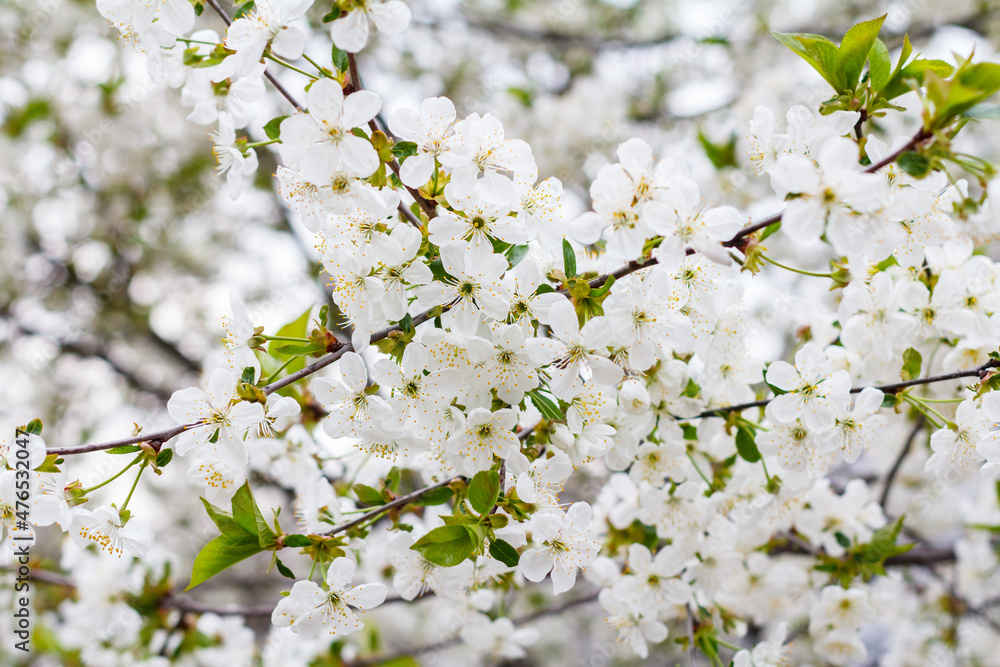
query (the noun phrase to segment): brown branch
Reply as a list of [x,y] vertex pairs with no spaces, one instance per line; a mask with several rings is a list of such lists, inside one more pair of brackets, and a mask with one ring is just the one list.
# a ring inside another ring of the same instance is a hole
[[[908,381],[877,386],[866,386],[850,388],[850,393],[854,394],[862,392],[865,388],[875,388],[887,393],[894,394],[899,391],[910,387],[946,381],[968,377],[980,377],[989,370],[1000,367],[1000,360],[990,359],[989,361],[974,369],[935,376],[920,378]],[[756,407],[764,407],[778,396],[751,402],[709,409],[691,417],[678,417],[677,420],[684,421],[709,417]]]
[[[589,285],[593,288],[601,286],[612,276],[616,279],[621,278],[638,270],[658,264],[656,258],[649,258],[640,260],[633,260],[612,272],[601,275],[589,281]],[[720,244],[725,247],[741,247],[744,238],[775,223],[780,222],[783,216],[783,212],[778,212],[759,221],[745,226],[730,239]],[[913,149],[916,145],[930,138],[932,134],[922,129],[899,149],[895,151],[878,162],[865,168],[863,173],[873,173],[897,160],[902,154]],[[695,252],[688,247],[685,253],[689,255]],[[564,293],[568,291],[564,288],[557,291]]]
[[[437,217],[436,204],[426,199],[415,189],[404,184],[405,188],[429,218]],[[355,92],[363,89],[355,53],[348,53],[348,58],[350,81],[350,92]],[[381,131],[388,136],[392,135],[386,127],[381,129],[374,118],[369,121],[369,126],[372,132]],[[398,178],[401,170],[397,159],[393,158],[387,164]],[[421,226],[419,222],[407,214],[407,220],[417,228]]]
[[322,535],[334,535],[348,530],[367,521],[393,509],[406,505],[413,501],[418,499],[428,492],[448,485],[457,480],[462,479],[459,475],[419,489],[409,494],[398,498],[361,515],[361,516],[353,520],[335,527]]
[[[70,455],[110,449],[120,446],[148,442],[157,447],[187,430],[200,426],[202,422],[192,422],[149,434],[109,442],[99,443],[79,447],[61,448],[48,448],[47,454]],[[331,364],[349,351],[354,350],[350,342],[342,344],[337,350],[295,373],[289,375],[262,388],[265,394],[271,394],[278,390],[314,373]],[[442,311],[442,307],[435,307],[417,315],[412,321],[414,327],[432,318]],[[397,324],[372,334],[370,342],[376,342],[387,337],[392,333],[401,330],[401,325]]]
[[885,510],[889,494],[896,476],[904,460],[912,448],[918,434],[925,424],[925,418],[921,414],[917,419],[913,429],[908,436],[901,451],[894,462],[892,467],[887,475],[884,488],[880,497],[879,504]]

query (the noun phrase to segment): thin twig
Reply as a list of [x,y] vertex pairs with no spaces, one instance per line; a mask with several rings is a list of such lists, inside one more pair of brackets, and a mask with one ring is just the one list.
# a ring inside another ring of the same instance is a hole
[[884,488],[880,497],[879,503],[885,512],[887,502],[893,483],[900,468],[904,460],[910,451],[920,431],[925,426],[925,418],[921,415],[917,419],[913,429],[908,436],[902,449],[896,459],[892,467],[887,475]]
[[[988,370],[1000,367],[1000,360],[991,359],[982,365],[974,369],[933,376],[902,382],[883,385],[854,387],[850,389],[850,393],[857,394],[868,388],[874,388],[889,394],[893,394],[905,388],[970,377],[980,377]],[[710,409],[690,417],[677,417],[681,421],[710,417],[727,413],[741,411],[746,409],[765,406],[778,397],[776,396],[770,398],[739,404]]]
[[321,534],[325,535],[334,535],[348,530],[397,507],[401,507],[413,501],[418,499],[427,493],[433,490],[444,487],[461,478],[456,476],[447,479],[417,490],[411,493],[396,499],[365,513],[353,520],[335,527],[329,531]]

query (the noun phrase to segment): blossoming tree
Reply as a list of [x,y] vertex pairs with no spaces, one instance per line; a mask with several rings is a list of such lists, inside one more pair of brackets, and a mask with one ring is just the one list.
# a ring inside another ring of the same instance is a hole
[[[390,107],[360,77],[372,41],[404,37],[409,25],[431,20],[399,0],[339,0],[322,7],[297,0],[98,2],[97,9],[146,60],[149,74],[180,88],[192,122],[215,127],[212,149],[232,200],[253,196],[268,164],[283,208],[314,243],[325,297],[283,326],[262,324],[240,298],[231,297],[223,344],[194,385],[171,391],[164,407],[173,423],[105,441],[55,442],[35,418],[0,448],[0,520],[11,552],[67,534],[61,559],[31,561],[40,618],[29,655],[4,645],[13,665],[53,656],[67,664],[404,665],[535,658],[542,664],[590,664],[595,657],[746,666],[795,664],[990,664],[1000,644],[991,612],[997,601],[1000,453],[1000,271],[987,250],[997,231],[997,181],[985,147],[964,140],[998,114],[987,98],[1000,89],[1000,65],[966,52],[945,60],[921,57],[905,35],[892,50],[881,38],[886,15],[856,23],[836,39],[806,32],[775,32],[787,60],[801,59],[826,99],[812,106],[757,107],[746,126],[748,161],[760,179],[758,203],[729,196],[658,135],[621,138],[603,164],[560,181],[492,113],[465,113],[445,94]],[[756,295],[786,286],[789,278],[811,290],[791,318],[787,300],[759,310]],[[735,165],[735,143],[720,145],[698,132],[715,174]],[[588,620],[609,643],[577,638],[570,614]],[[112,632],[89,639],[95,610],[112,619]],[[755,342],[768,327],[777,342],[769,358]],[[188,540],[188,560],[159,556]],[[219,597],[244,587],[253,604]]]

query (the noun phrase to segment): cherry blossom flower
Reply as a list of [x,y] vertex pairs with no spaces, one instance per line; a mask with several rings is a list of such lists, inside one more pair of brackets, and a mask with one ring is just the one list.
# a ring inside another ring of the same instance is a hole
[[242,301],[234,295],[230,295],[230,304],[232,316],[223,318],[223,326],[226,332],[225,344],[227,357],[234,372],[241,373],[243,369],[250,367],[254,368],[257,377],[260,373],[260,363],[250,344],[260,344],[253,339],[259,332],[247,315],[245,306]]
[[772,185],[779,196],[794,194],[798,196],[789,202],[782,216],[782,230],[790,238],[800,244],[817,240],[824,231],[824,224],[832,227],[849,224],[852,217],[868,212],[879,203],[884,187],[882,178],[875,174],[864,174],[858,166],[857,146],[850,140],[832,137],[818,151],[815,162],[801,155],[784,155],[779,157],[771,172]]
[[408,7],[398,0],[363,0],[350,4],[351,8],[345,16],[340,17],[331,24],[330,35],[337,48],[353,53],[362,50],[368,42],[370,29],[369,22],[373,23],[378,30],[388,36],[393,37],[403,32],[409,24],[411,13]]
[[434,282],[418,288],[417,294],[423,304],[433,306],[455,302],[442,318],[452,330],[467,336],[474,335],[480,320],[480,310],[497,319],[504,319],[509,311],[510,295],[500,280],[508,265],[504,257],[476,249],[465,242],[455,242],[441,247],[441,260],[445,269],[455,281],[446,283]]
[[227,31],[225,42],[226,47],[234,51],[232,68],[236,76],[243,77],[253,74],[267,47],[280,58],[291,61],[298,60],[302,55],[305,43],[305,37],[301,31],[289,24],[303,16],[312,4],[314,0],[257,0],[249,14],[232,22]]
[[313,382],[313,392],[329,413],[323,423],[324,430],[332,437],[341,437],[349,435],[360,426],[380,423],[390,418],[392,414],[391,408],[385,399],[368,391],[368,372],[364,361],[358,353],[348,352],[342,356],[339,364],[342,380],[336,383],[323,377]]
[[468,149],[460,143],[454,132],[456,113],[453,102],[446,97],[426,98],[422,103],[419,113],[406,107],[399,108],[389,119],[389,129],[402,140],[414,142],[417,146],[417,153],[402,161],[399,177],[405,185],[415,188],[421,187],[432,178],[436,161],[443,155],[445,162],[460,162],[468,157]]
[[353,586],[349,585],[355,575],[356,564],[346,557],[338,557],[330,564],[323,587],[311,581],[297,581],[293,587],[290,594],[279,601],[272,614],[272,623],[279,627],[290,627],[293,632],[311,636],[324,635],[329,638],[346,636],[363,628],[363,624],[349,607],[366,610],[379,606],[385,599],[387,592],[385,585],[377,582]]
[[571,589],[575,583],[577,568],[590,564],[596,557],[600,547],[587,537],[592,511],[589,503],[579,502],[570,506],[565,515],[545,514],[536,516],[532,521],[533,541],[541,546],[529,549],[522,554],[518,566],[522,574],[530,581],[539,582],[552,572],[553,593],[557,595]]
[[312,159],[327,161],[333,164],[343,163],[346,168],[364,177],[371,175],[379,167],[379,158],[371,142],[352,133],[352,129],[364,126],[377,115],[381,108],[381,100],[373,91],[359,90],[345,97],[340,84],[331,79],[323,78],[313,83],[307,95],[308,113],[296,113],[281,122],[281,154],[286,164],[296,168],[312,153]]
[[519,442],[512,429],[517,425],[517,414],[509,409],[503,409],[493,412],[483,408],[475,408],[468,413],[463,430],[450,438],[445,445],[449,454],[456,462],[456,466],[462,468],[469,477],[482,470],[489,470],[493,463],[493,457],[506,455],[511,445],[518,446]]
[[246,459],[245,448],[242,441],[247,430],[264,419],[264,408],[259,404],[239,400],[236,393],[236,380],[227,369],[217,369],[210,376],[207,391],[192,387],[174,392],[167,404],[168,414],[179,424],[199,423],[196,427],[190,429],[179,435],[172,448],[181,456],[214,440],[222,447],[243,452]]
[[215,143],[213,153],[218,163],[216,170],[219,175],[225,175],[231,199],[238,199],[242,193],[245,178],[254,174],[258,166],[258,160],[255,151],[241,146],[237,143],[232,119],[228,114],[224,113],[219,115],[219,127],[217,132],[212,135]]
[[850,400],[850,378],[846,371],[828,372],[828,359],[821,349],[813,344],[806,344],[795,355],[795,367],[781,360],[772,363],[767,370],[766,377],[768,383],[786,392],[774,398],[767,407],[769,416],[779,423],[786,424],[801,418],[810,429],[828,429],[834,425],[837,413],[845,411]]
[[120,558],[124,554],[145,559],[150,546],[145,536],[135,528],[123,522],[119,510],[105,504],[92,510],[82,507],[73,508],[73,519],[70,535],[76,545],[82,548],[95,543],[98,548]]

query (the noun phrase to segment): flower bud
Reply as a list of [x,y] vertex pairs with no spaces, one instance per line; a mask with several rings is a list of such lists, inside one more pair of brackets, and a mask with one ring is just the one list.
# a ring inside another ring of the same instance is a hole
[[624,382],[621,387],[619,393],[619,403],[623,410],[630,414],[640,414],[649,408],[651,402],[649,394],[644,384],[634,379],[629,379]]
[[575,442],[575,438],[572,434],[567,426],[563,424],[553,424],[550,429],[550,442],[556,447],[562,450],[567,450],[571,448]]

